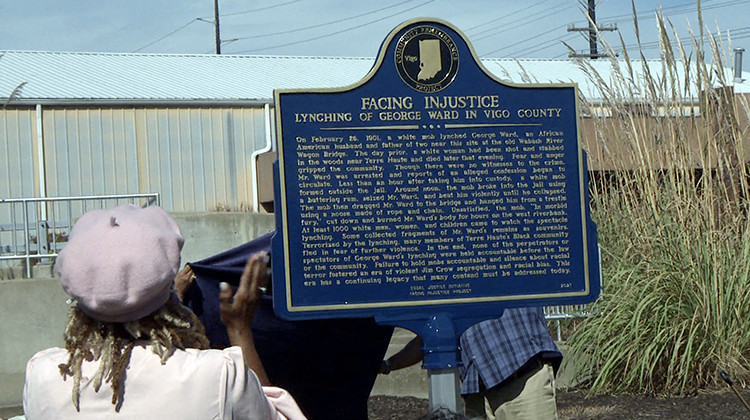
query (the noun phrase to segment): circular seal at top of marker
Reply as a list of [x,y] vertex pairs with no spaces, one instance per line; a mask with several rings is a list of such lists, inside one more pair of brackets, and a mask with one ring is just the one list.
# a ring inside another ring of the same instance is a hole
[[409,29],[398,39],[395,50],[395,64],[399,75],[406,84],[417,91],[425,93],[437,92],[447,87],[456,77],[459,65],[459,51],[454,41],[448,33],[436,26],[430,25],[421,25]]

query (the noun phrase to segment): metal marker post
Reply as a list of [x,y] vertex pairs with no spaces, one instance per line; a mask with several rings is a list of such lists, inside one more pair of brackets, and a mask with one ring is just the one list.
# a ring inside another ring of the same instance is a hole
[[574,84],[511,85],[501,81],[478,62],[470,44],[454,26],[434,18],[405,22],[388,35],[370,72],[360,82],[338,89],[275,89],[278,162],[275,172],[276,236],[274,240],[274,309],[280,317],[291,320],[374,317],[379,324],[405,327],[421,336],[430,385],[430,407],[462,412],[458,383],[458,336],[473,323],[500,316],[503,307],[586,303],[595,300],[600,291],[596,231],[588,209],[586,157],[579,138],[577,88]]
[[458,342],[459,334],[456,330],[450,317],[445,314],[438,314],[428,320],[422,332],[424,358],[423,367],[428,370],[429,390],[429,406],[431,411],[444,407],[456,413],[464,412],[460,395],[459,380],[457,368],[458,364]]
[[460,384],[458,371],[455,367],[451,369],[432,369],[428,370],[429,395],[429,408],[431,412],[443,407],[448,409],[455,413],[459,413],[463,412],[463,404],[460,395]]

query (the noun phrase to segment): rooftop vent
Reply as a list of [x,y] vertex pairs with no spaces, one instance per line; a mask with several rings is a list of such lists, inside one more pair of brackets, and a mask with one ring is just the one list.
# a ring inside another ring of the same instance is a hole
[[742,72],[742,64],[744,48],[734,48],[735,55],[734,60],[734,77],[733,81],[736,83],[743,83]]

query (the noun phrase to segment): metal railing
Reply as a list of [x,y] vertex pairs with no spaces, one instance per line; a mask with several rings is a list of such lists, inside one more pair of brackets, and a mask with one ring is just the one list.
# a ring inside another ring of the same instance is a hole
[[151,205],[160,205],[160,193],[147,193],[145,194],[135,194],[37,198],[0,199],[0,262],[19,260],[25,263],[25,274],[28,279],[32,276],[32,262],[49,261],[56,257],[64,245],[75,221],[87,211],[112,207],[123,204],[132,204],[144,207]]
[[548,306],[543,308],[544,314],[547,321],[556,321],[556,329],[557,341],[562,341],[561,321],[564,320],[583,318],[593,315],[591,308],[592,304],[585,304],[580,305],[564,305]]
[[[32,261],[53,260],[67,242],[67,237],[75,221],[88,210],[107,208],[127,203],[145,207],[151,205],[160,205],[160,193],[141,194],[107,195],[69,197],[0,199],[0,262],[18,260],[25,261],[25,274],[28,279],[32,276]],[[555,321],[557,325],[557,339],[561,340],[561,320],[581,318],[591,315],[590,305],[560,305],[543,307],[547,321]]]

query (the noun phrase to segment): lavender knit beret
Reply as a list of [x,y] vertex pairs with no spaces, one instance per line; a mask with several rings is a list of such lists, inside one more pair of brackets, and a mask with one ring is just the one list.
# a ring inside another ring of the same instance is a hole
[[93,318],[107,322],[124,322],[136,320],[148,315],[164,305],[170,296],[172,283],[180,265],[180,254],[184,240],[176,221],[159,207],[141,208],[130,204],[105,210],[95,210],[85,213],[75,224],[70,233],[68,242],[57,257],[56,268],[64,291],[76,300],[79,308]]

